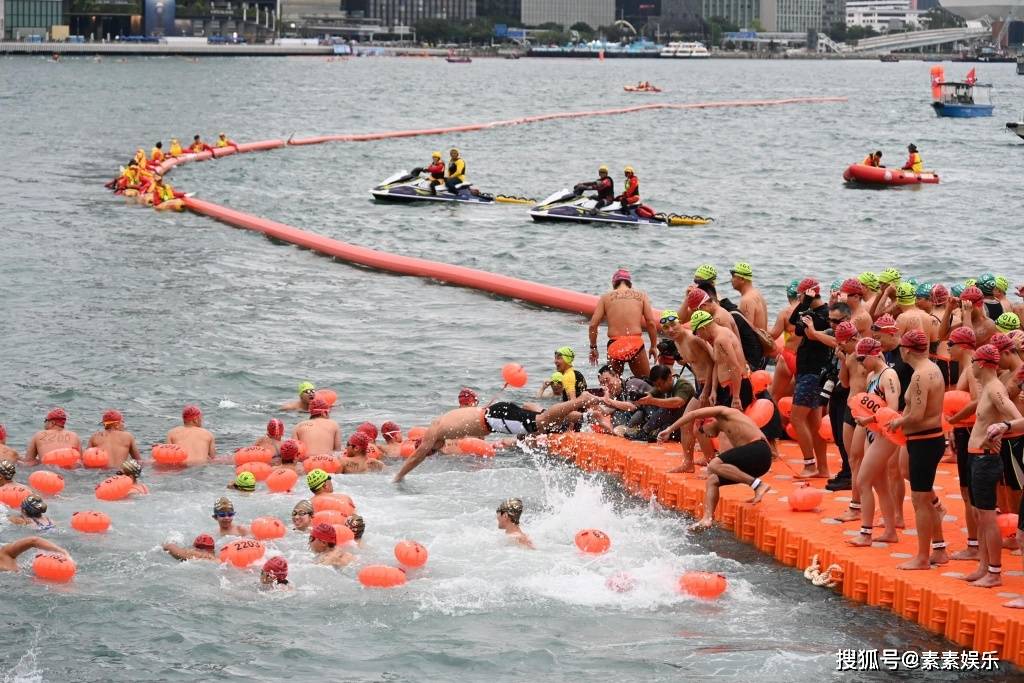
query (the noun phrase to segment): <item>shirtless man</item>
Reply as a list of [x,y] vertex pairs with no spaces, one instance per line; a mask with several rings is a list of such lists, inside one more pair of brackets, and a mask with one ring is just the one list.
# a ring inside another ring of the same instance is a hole
[[459,408],[448,412],[433,421],[413,455],[408,458],[394,478],[395,483],[400,482],[427,457],[443,448],[446,440],[467,437],[484,438],[492,433],[502,433],[517,436],[524,436],[536,433],[558,425],[573,412],[604,404],[606,399],[585,391],[581,396],[569,401],[560,402],[543,411],[539,406],[528,404],[522,406],[507,402],[494,403],[486,408],[476,407]]
[[973,328],[979,347],[988,343],[991,336],[999,331],[996,327],[995,322],[986,315],[984,305],[984,296],[980,289],[972,285],[965,288],[960,297],[960,304],[961,308],[960,315],[962,324]]
[[341,431],[337,423],[329,417],[330,413],[330,408],[324,399],[314,399],[309,406],[310,419],[297,424],[293,431],[293,437],[307,446],[307,454],[314,455],[334,452],[341,449]]
[[890,422],[889,431],[902,429],[907,437],[908,458],[906,476],[911,486],[911,496],[915,514],[918,550],[917,555],[897,567],[906,570],[929,570],[932,564],[941,565],[949,562],[941,526],[945,511],[934,491],[934,482],[938,466],[945,452],[946,443],[942,425],[942,416],[945,382],[939,367],[929,358],[929,338],[922,329],[910,329],[901,336],[900,347],[903,358],[914,370],[905,393],[905,407],[901,416]]
[[316,388],[314,384],[308,381],[304,381],[298,385],[298,399],[294,401],[282,405],[280,411],[289,411],[304,412],[308,411],[310,404],[315,397]]
[[212,518],[218,523],[218,532],[220,536],[245,536],[249,533],[246,526],[234,523],[235,511],[232,502],[224,496],[215,501]]
[[[680,323],[675,311],[664,310],[660,322],[662,331],[673,341],[684,365],[688,366],[694,376],[696,393],[684,409],[684,414],[711,404],[712,375],[715,366],[712,346]],[[699,442],[702,453],[709,454],[715,452],[710,439],[696,432],[691,426],[681,432],[680,438],[683,451],[683,463],[678,470],[684,472],[693,471],[693,448],[695,440]]]
[[518,498],[509,498],[501,503],[496,510],[498,528],[503,531],[520,546],[530,549],[535,549],[531,539],[520,529],[520,520],[523,510],[522,500]]
[[12,483],[16,474],[16,465],[15,461],[9,460],[0,460],[0,487]]
[[953,447],[956,457],[961,496],[964,504],[967,533],[966,548],[951,554],[951,560],[977,560],[979,555],[979,544],[977,526],[977,514],[970,501],[971,464],[973,457],[967,452],[971,429],[967,421],[975,415],[980,389],[971,360],[976,347],[976,337],[971,327],[962,326],[953,330],[948,340],[952,362],[956,363],[960,369],[956,389],[970,393],[972,400],[959,411],[946,417],[948,421],[953,427]]
[[308,531],[312,525],[312,517],[315,511],[310,500],[300,500],[293,508],[291,515],[294,529],[298,531]]
[[718,303],[718,299],[699,287],[691,285],[688,291],[684,304],[685,311],[690,317],[680,319],[689,320],[694,312],[701,310],[710,313],[717,324],[733,332],[739,338],[739,333],[736,323],[732,315]]
[[172,444],[179,445],[189,454],[184,464],[189,466],[206,464],[216,458],[216,449],[214,435],[209,431],[202,427],[203,417],[200,408],[194,405],[188,405],[183,409],[182,416],[183,425],[172,429],[168,432],[166,442]]
[[73,431],[65,430],[67,415],[63,408],[55,408],[49,412],[44,420],[44,429],[35,433],[28,443],[25,459],[27,465],[36,465],[43,455],[55,450],[69,447],[81,451],[80,437]]
[[119,468],[127,459],[141,460],[138,447],[135,438],[131,433],[124,430],[124,418],[118,410],[108,410],[102,416],[101,423],[104,429],[96,432],[89,438],[88,448],[99,448],[106,451],[109,457],[108,467]]
[[609,345],[619,339],[627,337],[641,338],[645,330],[650,340],[648,354],[643,354],[643,347],[629,362],[630,368],[634,376],[645,377],[649,374],[650,366],[649,359],[657,359],[657,330],[654,313],[646,292],[632,289],[630,272],[620,268],[612,277],[612,289],[601,296],[589,324],[590,360],[591,365],[597,365],[599,357],[597,342],[598,338],[598,329],[602,321],[607,319],[607,332]]
[[857,278],[849,278],[843,282],[840,288],[840,300],[845,302],[850,309],[850,321],[855,327],[859,336],[868,336],[872,320],[869,310],[864,304],[864,297],[867,291],[865,285]]
[[214,540],[209,534],[200,534],[194,539],[192,547],[188,548],[169,542],[163,544],[162,547],[166,552],[179,561],[200,560],[214,561],[217,559],[214,552],[215,546]]
[[739,483],[749,485],[754,491],[754,496],[749,502],[757,504],[771,488],[759,478],[770,472],[772,457],[771,450],[761,429],[741,411],[727,407],[717,406],[693,411],[685,415],[658,435],[658,441],[665,441],[673,431],[691,422],[699,421],[697,429],[712,437],[723,434],[732,446],[709,462],[703,518],[690,528],[695,530],[711,528],[719,498],[719,490],[721,486]]
[[930,342],[932,337],[938,338],[938,320],[933,319],[927,312],[918,307],[916,288],[911,283],[901,283],[896,289],[897,313],[896,318],[898,333],[901,336],[911,329],[920,329],[928,334]]
[[690,324],[692,332],[711,346],[714,363],[711,392],[716,405],[732,407],[741,410],[753,400],[753,394],[749,379],[749,374],[738,337],[728,329],[718,324],[710,313],[698,309],[691,315]]
[[259,447],[270,449],[276,457],[280,455],[280,449],[285,429],[284,423],[280,420],[275,418],[269,420],[266,429],[266,434],[258,438],[253,445]]
[[[1000,452],[1000,442],[1004,434],[1019,433],[1024,425],[1024,419],[1008,396],[1005,386],[998,377],[1000,353],[993,345],[982,345],[974,353],[971,365],[981,387],[976,414],[977,418],[970,435],[968,450],[971,461],[971,502],[977,512],[979,549],[979,565],[976,570],[963,578],[973,585],[987,588],[1001,585],[1001,560],[1002,542],[996,519],[997,488],[1003,477],[1003,464]],[[1014,607],[1024,606],[1024,601],[1019,599],[1015,601]]]
[[787,286],[786,294],[788,302],[787,306],[781,310],[769,334],[778,342],[781,338],[783,345],[773,378],[770,390],[771,395],[776,402],[784,397],[792,395],[794,387],[795,375],[795,353],[802,339],[795,334],[795,327],[790,321],[793,312],[801,300],[797,290],[801,280],[794,279]]
[[337,532],[331,524],[321,523],[314,526],[310,533],[309,540],[310,549],[316,554],[315,563],[317,564],[340,567],[344,567],[350,564],[355,560],[354,556],[337,547]]
[[385,456],[395,457],[400,456],[401,445],[403,442],[403,436],[400,428],[398,424],[392,421],[386,421],[381,426],[380,431],[385,443],[381,448]]
[[65,549],[51,542],[37,536],[29,536],[7,544],[0,547],[0,571],[18,572],[19,568],[17,562],[18,556],[31,549],[35,549],[57,553],[70,557],[70,553]]
[[385,467],[382,462],[367,458],[367,450],[370,445],[370,439],[367,433],[363,431],[356,431],[348,439],[344,456],[340,459],[341,465],[340,474],[361,474],[373,471],[382,471]]
[[766,302],[761,292],[752,283],[753,276],[751,266],[745,262],[736,262],[730,271],[732,278],[731,285],[740,293],[739,310],[748,321],[755,329],[766,331],[768,323],[768,311]]
[[4,425],[0,424],[0,461],[8,461],[12,463],[17,462],[19,455],[17,451],[11,448],[6,444],[7,432]]

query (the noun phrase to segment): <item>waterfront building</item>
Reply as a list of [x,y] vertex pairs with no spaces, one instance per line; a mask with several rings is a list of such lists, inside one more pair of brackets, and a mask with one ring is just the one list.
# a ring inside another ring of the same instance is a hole
[[912,0],[849,0],[846,4],[846,23],[848,27],[858,26],[873,29],[880,33],[886,33],[890,31],[901,31],[918,28],[922,25],[921,17],[926,12],[912,8]]
[[522,0],[476,0],[476,16],[481,17],[498,17],[508,19],[513,19],[517,22],[521,20],[522,4]]
[[811,29],[816,31],[820,29],[822,21],[822,0],[760,0],[760,21],[764,30],[770,32],[799,32]]
[[[366,17],[379,20],[383,26],[414,26],[418,21],[426,19],[437,19],[451,21],[461,21],[476,18],[477,0],[370,0],[367,4]],[[336,0],[332,3],[336,8],[338,4]]]
[[845,24],[846,20],[846,0],[822,0],[822,5],[820,29],[823,33],[829,31],[837,24]]
[[557,23],[567,28],[579,22],[584,22],[594,28],[611,25],[616,20],[615,7],[615,0],[522,0],[522,22],[528,26],[537,26],[547,23]]
[[3,24],[3,38],[16,40],[33,36],[49,37],[52,27],[64,24],[63,15],[63,0],[3,0],[2,4]]
[[726,19],[743,29],[753,28],[755,21],[760,21],[760,10],[761,0],[702,0],[701,7],[701,14],[706,19],[717,17]]

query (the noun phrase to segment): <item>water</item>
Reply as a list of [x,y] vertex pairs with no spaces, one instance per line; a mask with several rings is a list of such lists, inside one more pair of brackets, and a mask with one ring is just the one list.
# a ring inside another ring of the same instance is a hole
[[[1009,64],[979,65],[981,80],[995,83],[996,119],[938,120],[928,106],[928,65],[919,63],[492,61],[450,66],[437,60],[137,59],[126,61],[0,59],[0,202],[4,338],[0,369],[0,415],[19,451],[53,404],[69,409],[72,428],[87,436],[107,407],[119,407],[146,450],[176,424],[183,403],[198,402],[224,453],[251,442],[303,378],[338,389],[345,434],[364,420],[420,424],[452,404],[463,384],[494,394],[503,362],[523,362],[537,385],[558,345],[586,348],[585,320],[460,289],[353,268],[194,216],[156,214],[113,199],[101,186],[138,145],[224,131],[237,140],[448,125],[647,102],[842,95],[848,104],[668,112],[554,122],[452,136],[290,149],[184,167],[171,174],[175,186],[240,209],[349,241],[598,293],[617,266],[628,266],[658,306],[675,306],[696,263],[749,260],[776,310],[788,279],[811,274],[825,281],[894,264],[919,277],[949,282],[990,268],[1020,282],[1024,272],[1008,260],[1024,206],[1010,175],[1024,146],[1001,128],[1024,102],[1024,83]],[[625,498],[614,484],[549,462],[540,454],[517,452],[490,462],[433,457],[396,490],[385,476],[344,480],[369,525],[359,564],[390,561],[395,541],[411,537],[429,546],[432,559],[403,590],[363,592],[348,571],[313,567],[299,533],[276,545],[291,563],[294,593],[257,594],[254,575],[204,564],[171,562],[158,545],[213,529],[209,508],[231,475],[224,465],[172,476],[149,472],[150,498],[111,505],[91,498],[95,474],[74,471],[50,510],[64,529],[54,536],[79,562],[79,576],[66,589],[34,583],[27,573],[1,575],[6,626],[0,657],[5,680],[174,680],[316,678],[351,680],[578,680],[595,674],[617,681],[750,677],[799,680],[832,674],[838,648],[950,649],[949,644],[882,612],[846,603],[720,532],[693,539],[679,517]],[[540,197],[592,175],[597,164],[636,165],[646,202],[660,210],[716,216],[711,228],[619,228],[531,225],[521,207],[376,206],[366,192],[377,181],[454,144],[468,157],[470,177],[484,190]],[[878,147],[895,166],[912,140],[944,179],[940,186],[881,192],[844,188],[841,168]],[[676,595],[673,580],[685,568],[724,571],[732,582],[728,597],[708,605]],[[540,549],[532,554],[507,545],[494,527],[494,507],[511,494],[526,499],[524,523]],[[234,496],[241,521],[269,513],[284,518],[299,496]],[[94,539],[66,530],[71,511],[103,509],[115,519],[111,533]],[[615,551],[597,560],[577,554],[571,536],[585,525],[607,530]],[[623,596],[604,589],[605,576],[631,571],[639,588]],[[657,97],[627,95],[620,87],[641,77],[667,89]],[[21,535],[3,520],[0,542]],[[946,64],[950,78],[967,68]]]

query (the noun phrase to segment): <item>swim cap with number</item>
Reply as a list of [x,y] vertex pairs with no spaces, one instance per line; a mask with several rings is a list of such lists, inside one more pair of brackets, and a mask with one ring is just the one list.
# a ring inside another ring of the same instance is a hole
[[713,316],[705,311],[699,310],[692,313],[690,321],[691,329],[694,333],[695,332],[713,322]]
[[1015,313],[1009,312],[1004,312],[995,320],[996,327],[1001,331],[1005,333],[1015,330],[1020,329],[1021,323],[1020,318]]
[[901,277],[901,274],[899,270],[895,268],[887,268],[878,275],[878,282],[885,284],[894,284],[900,281]]
[[752,280],[753,275],[752,268],[748,262],[736,262],[730,271],[732,275],[748,280]]
[[875,273],[866,271],[860,274],[857,279],[870,291],[878,291],[880,287],[879,283],[879,279]]
[[916,288],[911,284],[907,282],[901,282],[896,288],[896,297],[899,304],[904,305],[913,305],[916,301]]
[[992,294],[996,286],[995,276],[991,273],[984,273],[977,278],[976,285],[987,297]]
[[254,474],[248,471],[244,471],[237,475],[235,482],[236,488],[243,491],[254,491],[256,486],[256,479]]
[[307,475],[306,480],[308,486],[311,492],[316,493],[331,478],[323,469],[314,469]]
[[714,266],[707,264],[700,264],[695,270],[694,275],[694,279],[697,280],[714,282],[717,277],[717,271]]
[[1009,291],[1010,284],[1007,278],[1001,275],[996,275],[994,279],[995,281],[995,289],[999,290],[1005,293]]
[[142,473],[142,466],[138,461],[132,458],[128,458],[123,463],[121,467],[121,472],[124,474],[133,478],[138,478]]

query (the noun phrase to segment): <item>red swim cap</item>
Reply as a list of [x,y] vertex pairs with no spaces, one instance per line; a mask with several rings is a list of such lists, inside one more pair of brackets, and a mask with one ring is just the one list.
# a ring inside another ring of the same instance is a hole
[[282,556],[277,556],[268,560],[263,566],[262,571],[273,576],[276,581],[283,582],[287,580],[288,568],[287,560]]
[[842,343],[848,341],[857,336],[857,330],[851,321],[844,321],[835,326],[834,334],[837,341]]
[[900,342],[900,346],[915,352],[928,352],[929,342],[927,335],[920,329],[911,329],[902,335]]
[[354,448],[358,451],[365,453],[370,443],[370,438],[364,431],[356,431],[348,438],[347,445]]
[[812,278],[805,278],[798,283],[797,293],[802,295],[809,290],[816,289],[820,289],[820,285],[818,281]]
[[365,422],[356,427],[356,432],[361,432],[366,434],[371,442],[376,440],[378,433],[377,427],[373,423]]
[[474,391],[468,388],[463,388],[459,393],[458,398],[460,406],[464,407],[473,406],[478,402],[478,396]]
[[960,298],[971,302],[974,306],[978,307],[982,304],[984,297],[983,292],[977,287],[972,285],[964,289]]
[[976,335],[972,327],[961,326],[953,330],[949,337],[949,343],[953,345],[959,344],[967,346],[973,350],[977,345]]
[[318,540],[331,545],[335,545],[337,542],[337,533],[335,529],[332,525],[325,523],[320,523],[315,525],[311,531],[311,536],[313,539]]
[[0,441],[2,441],[6,440],[7,434],[6,429],[4,425],[0,424]]
[[202,550],[213,550],[215,546],[214,539],[208,534],[200,534],[194,539],[193,546],[194,548]]
[[267,423],[267,435],[273,439],[279,439],[283,436],[285,427],[283,422],[279,419],[273,418]]
[[1015,349],[1015,343],[1007,334],[998,333],[991,336],[988,343],[996,348],[1001,352],[1010,351]]
[[867,337],[858,341],[858,342],[855,348],[855,355],[873,357],[881,356],[882,352],[882,347],[880,342],[871,337]]
[[290,439],[282,443],[279,449],[282,463],[291,463],[297,460],[301,451],[299,444],[296,440]]
[[182,412],[182,417],[183,421],[193,421],[202,418],[202,412],[198,406],[190,404],[185,406]]
[[114,424],[123,422],[123,416],[118,410],[108,410],[103,415],[101,419],[101,424],[106,425]]
[[865,286],[856,278],[851,278],[844,280],[839,291],[848,295],[855,295],[863,297],[866,290]]
[[898,327],[894,318],[889,314],[885,314],[876,319],[872,325],[872,329],[877,331],[889,333],[894,333],[898,331]]
[[692,287],[687,294],[686,299],[686,305],[690,310],[695,311],[710,300],[710,296],[703,290],[698,287]]
[[947,303],[950,293],[947,287],[941,283],[934,285],[931,291],[931,300],[934,305],[942,306]]
[[63,425],[67,420],[67,415],[63,408],[58,407],[51,410],[46,416],[45,420],[59,423]]
[[310,416],[316,416],[321,415],[325,416],[329,415],[330,408],[326,401],[320,398],[314,398],[309,405],[309,412]]
[[401,430],[398,424],[392,421],[386,421],[381,425],[380,430],[381,434],[386,438],[393,435],[397,434],[401,434]]
[[620,268],[613,274],[612,279],[612,286],[614,287],[620,282],[626,282],[631,284],[631,275],[629,271],[624,268]]
[[996,347],[990,344],[985,344],[977,349],[973,355],[973,360],[984,367],[993,368],[997,368],[1000,360],[1000,352]]

